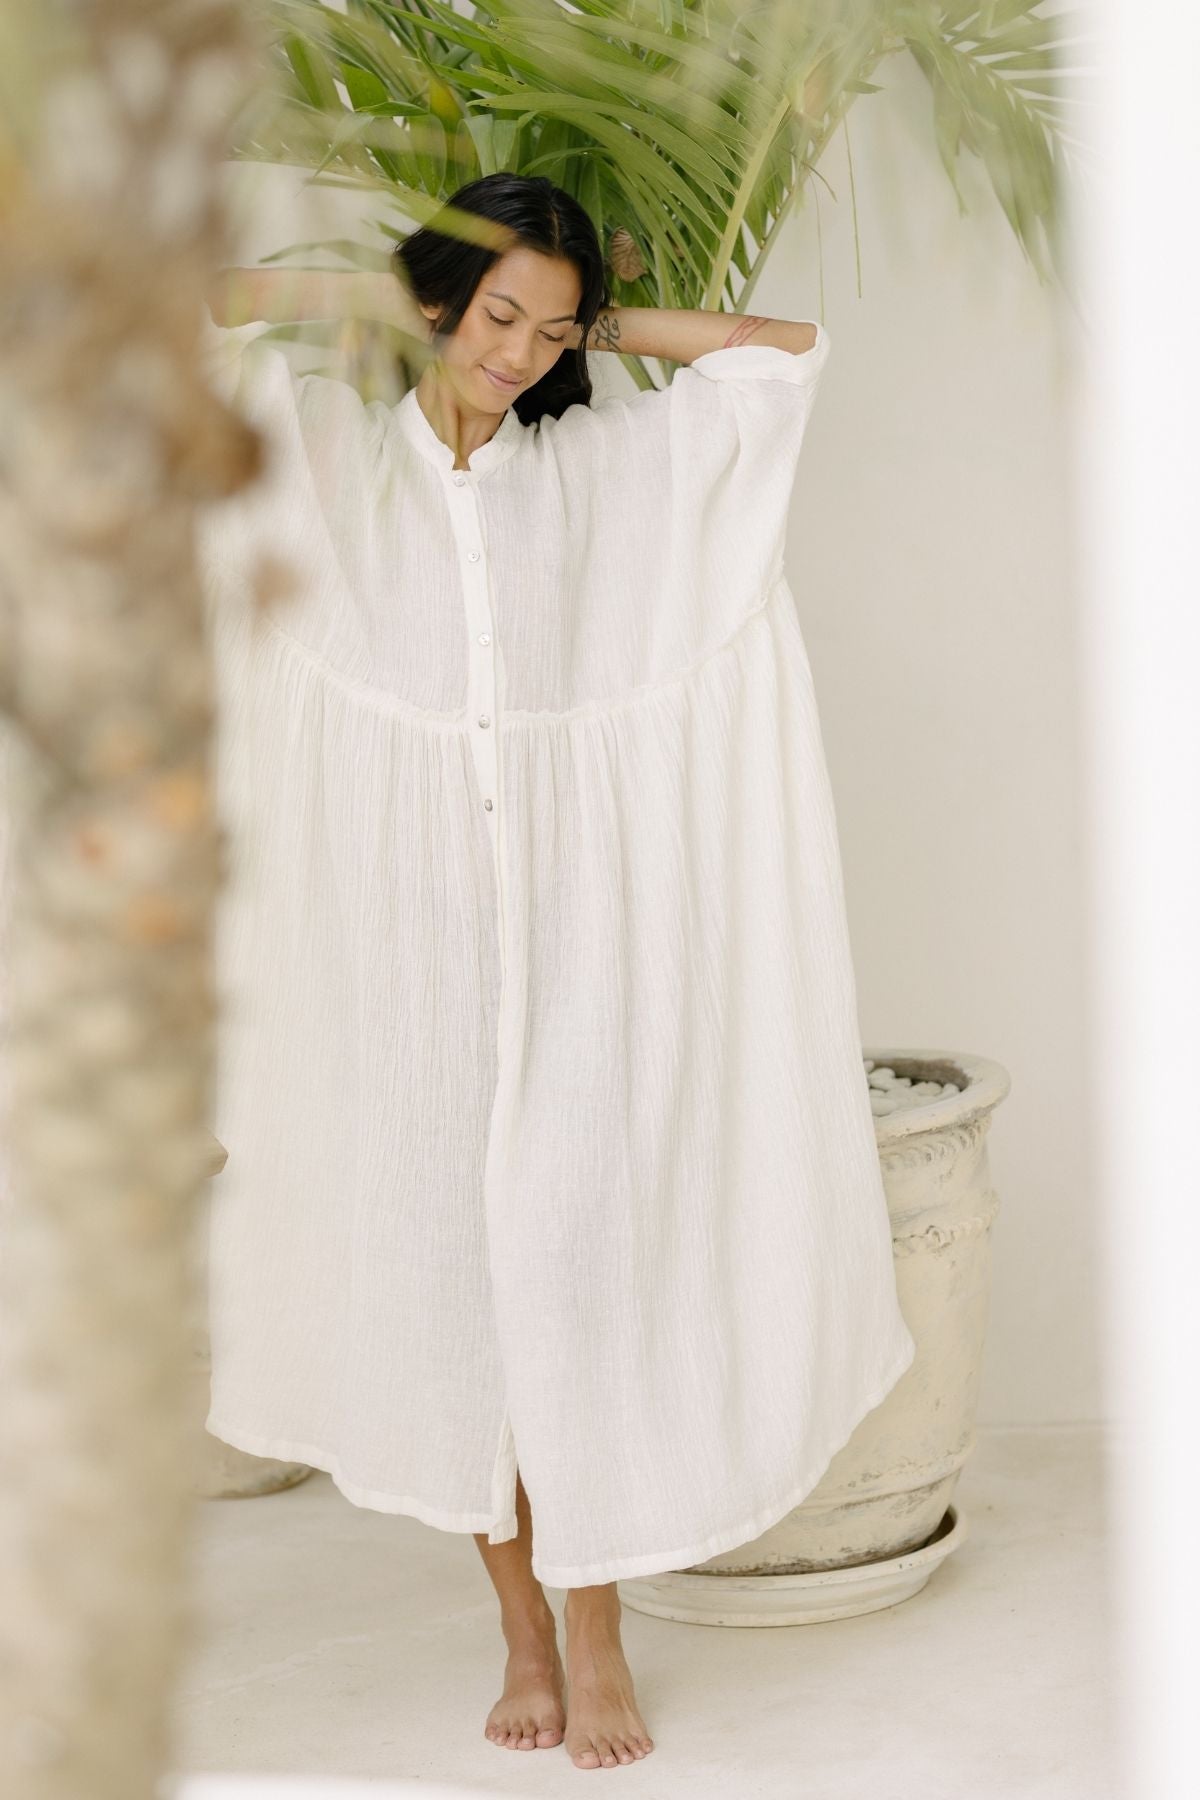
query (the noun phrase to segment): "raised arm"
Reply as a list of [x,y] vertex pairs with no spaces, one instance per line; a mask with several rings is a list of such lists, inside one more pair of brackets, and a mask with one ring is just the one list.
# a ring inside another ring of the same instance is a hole
[[[222,271],[209,289],[209,306],[215,324],[232,327],[261,319],[276,322],[326,318],[359,318],[386,323],[427,348],[431,342],[431,326],[405,286],[391,272],[327,271],[233,267]],[[795,321],[701,309],[619,307],[602,309],[588,337],[588,349],[618,351],[686,364],[708,352],[747,343],[802,354],[815,347],[817,326],[811,321]],[[566,340],[573,348],[580,342],[580,327],[571,326]]]
[[[587,349],[616,351],[686,364],[704,353],[741,344],[754,344],[802,354],[813,348],[817,336],[813,321],[793,321],[699,309],[673,309],[620,307],[603,309],[588,336]],[[567,341],[577,347],[581,337],[579,326],[572,326]]]
[[222,270],[209,288],[207,299],[213,320],[219,326],[237,326],[264,319],[273,323],[329,318],[356,318],[383,322],[426,345],[430,342],[430,323],[394,274],[352,271],[314,271],[279,268],[232,268]]

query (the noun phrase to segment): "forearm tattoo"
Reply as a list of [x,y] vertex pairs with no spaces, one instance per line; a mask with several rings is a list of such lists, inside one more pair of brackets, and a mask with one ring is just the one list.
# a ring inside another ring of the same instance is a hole
[[766,318],[750,315],[746,315],[740,319],[726,340],[724,347],[732,347],[742,344],[762,326],[769,322]]
[[598,315],[589,337],[590,346],[595,349],[615,350],[619,347],[620,331],[619,322],[615,313],[610,311],[601,311]]
[[[588,336],[589,348],[614,351],[620,348],[621,333],[619,320],[616,311],[606,310],[600,312]],[[739,345],[748,340],[763,326],[770,322],[766,317],[747,315],[739,318],[725,342],[724,348]]]

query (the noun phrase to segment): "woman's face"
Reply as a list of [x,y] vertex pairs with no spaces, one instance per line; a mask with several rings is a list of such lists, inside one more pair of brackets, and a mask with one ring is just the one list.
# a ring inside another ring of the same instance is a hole
[[[480,412],[502,413],[519,393],[535,384],[559,358],[582,297],[582,283],[574,263],[517,245],[495,262],[480,282],[455,333],[440,344],[442,373],[455,389],[461,403]],[[436,320],[437,307],[421,307],[430,321]]]

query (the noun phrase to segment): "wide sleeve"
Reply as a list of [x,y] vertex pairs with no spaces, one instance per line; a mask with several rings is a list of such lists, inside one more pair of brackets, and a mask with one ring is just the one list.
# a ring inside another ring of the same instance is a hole
[[750,343],[708,352],[679,368],[666,386],[567,409],[548,441],[575,479],[574,503],[594,541],[619,541],[628,565],[637,569],[643,607],[667,633],[679,626],[684,641],[704,645],[719,641],[762,602],[783,574],[788,526],[800,454],[831,344],[825,328],[816,322],[814,346],[802,354]]
[[[290,376],[290,368],[281,350],[272,343],[259,341],[270,328],[270,321],[256,320],[238,327],[218,326],[213,319],[210,308],[206,304],[202,311],[200,349],[204,371],[209,382],[227,404],[236,405],[243,381],[259,370],[270,370],[276,362],[282,365],[281,375]],[[257,343],[255,355],[248,358],[245,352]]]
[[352,383],[320,373],[297,372],[278,343],[263,336],[270,326],[260,321],[237,327],[218,327],[206,310],[202,325],[202,368],[211,389],[259,433],[263,448],[263,464],[254,479],[233,495],[204,507],[198,524],[197,549],[210,618],[223,615],[228,634],[243,635],[257,575],[274,571],[287,593],[274,610],[281,624],[286,613],[296,634],[320,651],[330,627],[328,596],[355,580],[365,543],[370,541],[377,468],[390,413],[384,401],[364,401]]
[[246,611],[250,585],[261,557],[280,556],[287,564],[291,517],[311,483],[301,425],[301,383],[283,351],[272,341],[262,341],[271,324],[261,320],[235,327],[217,327],[207,306],[203,315],[200,350],[202,371],[212,391],[258,433],[262,448],[262,462],[257,474],[234,494],[205,506],[198,516],[197,551],[207,607],[214,628],[231,610]]
[[345,560],[369,534],[363,519],[373,491],[368,468],[377,452],[379,403],[365,404],[351,384],[320,375],[297,372],[261,322],[231,328],[215,326],[209,313],[202,326],[202,373],[210,389],[260,435],[263,453],[260,471],[236,493],[199,509],[194,543],[214,682],[216,799],[227,841],[227,891],[220,932],[239,931],[258,842],[264,831],[262,769],[276,746],[305,728],[294,643],[298,641],[320,654],[337,626]]
[[[816,341],[808,351],[796,353],[770,346],[747,344],[707,352],[676,372],[669,390],[676,423],[675,436],[696,442],[705,479],[712,480],[727,474],[729,481],[751,493],[767,490],[780,494],[785,502],[794,482],[801,448],[830,350],[830,337],[820,322],[812,321],[816,329]],[[712,435],[708,450],[700,450],[701,434]]]
[[668,385],[627,396],[609,396],[587,408],[570,408],[564,418],[573,424],[580,450],[595,463],[592,471],[609,497],[618,492],[637,510],[639,496],[651,500],[653,507],[723,509],[747,522],[785,515],[797,471],[798,460],[830,349],[829,334],[819,322],[815,342],[807,352],[797,353],[770,346],[747,344],[707,352],[677,370]]
[[311,564],[360,536],[367,480],[377,454],[387,410],[381,402],[365,403],[352,384],[319,373],[297,373],[278,343],[262,340],[270,325],[259,320],[239,327],[218,327],[206,308],[202,326],[201,365],[213,391],[257,430],[264,444],[264,465],[254,480],[235,495],[204,509],[201,555],[213,572],[231,573],[231,562],[251,552]]

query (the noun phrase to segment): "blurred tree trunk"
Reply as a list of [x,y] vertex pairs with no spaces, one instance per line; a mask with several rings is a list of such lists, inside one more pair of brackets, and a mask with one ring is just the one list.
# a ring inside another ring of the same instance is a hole
[[197,360],[201,300],[227,249],[217,179],[236,111],[259,76],[255,8],[227,0],[7,0],[0,50],[24,60],[0,122],[0,705],[9,742],[4,1154],[8,1166],[0,1247],[0,1794],[20,1800],[151,1800],[168,1757],[173,1683],[191,1631],[185,1561],[200,1429],[186,1407],[197,1233],[206,1177],[220,1164],[207,1124],[214,1067],[213,911],[223,866],[209,773],[214,698],[193,540],[195,507],[244,484],[257,469],[258,441],[208,391]]

